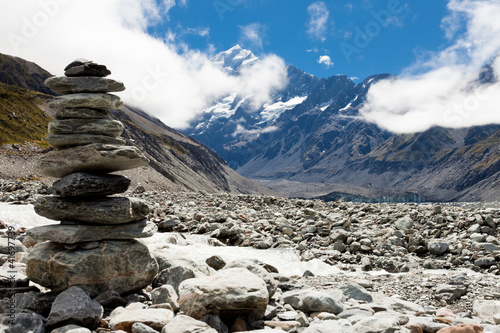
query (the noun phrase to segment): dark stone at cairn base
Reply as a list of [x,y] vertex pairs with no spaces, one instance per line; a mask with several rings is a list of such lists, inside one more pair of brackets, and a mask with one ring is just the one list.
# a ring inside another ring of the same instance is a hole
[[101,226],[76,224],[72,225],[66,224],[58,224],[35,227],[28,230],[27,234],[36,240],[47,241],[66,244],[73,244],[79,242],[87,242],[98,241],[107,239],[120,240],[129,240],[137,238],[145,238],[153,236],[157,231],[156,224],[143,221],[118,225],[107,225]]
[[101,174],[97,174],[78,172],[80,173],[74,173],[64,177],[53,183],[51,190],[52,190],[55,195],[63,197],[90,196],[104,196],[126,192],[131,182],[129,178],[122,175]]
[[111,241],[107,240],[99,242],[99,247],[87,250],[78,249],[69,250],[62,244],[47,242],[37,244],[27,256],[27,265],[26,274],[30,280],[56,292],[65,290],[73,286],[77,286],[88,292],[93,298],[108,290],[113,290],[121,294],[137,291],[149,285],[158,272],[158,265],[146,246],[138,241]]
[[48,176],[61,178],[72,173],[79,172],[89,172],[108,173],[118,171],[131,169],[147,165],[150,161],[139,149],[133,146],[122,146],[107,144],[89,144],[91,145],[79,146],[61,150],[52,151],[42,156],[34,165],[35,170],[41,174]]
[[114,225],[143,220],[149,214],[150,210],[149,206],[144,201],[135,198],[117,197],[108,197],[82,200],[78,199],[54,197],[47,196],[45,197],[40,197],[34,205],[35,212],[40,215],[49,219],[60,221],[74,221],[92,224],[103,224]]

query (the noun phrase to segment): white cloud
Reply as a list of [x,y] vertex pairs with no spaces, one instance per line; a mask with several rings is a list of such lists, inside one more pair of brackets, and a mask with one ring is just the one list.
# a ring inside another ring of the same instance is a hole
[[[381,81],[373,85],[368,92],[367,99],[361,113],[367,120],[375,123],[384,128],[397,133],[408,133],[422,131],[434,126],[440,126],[457,128],[494,123],[500,123],[500,84],[482,85],[477,82],[478,74],[482,66],[500,54],[500,3],[495,0],[450,0],[448,4],[450,14],[443,19],[443,28],[448,38],[453,38],[453,45],[439,52],[427,53],[425,57],[405,70],[400,78]],[[500,79],[500,59],[492,63],[496,77]],[[455,36],[460,27],[465,27],[466,32],[459,36]]]
[[309,19],[306,25],[308,29],[307,28],[307,33],[314,39],[320,40],[322,41],[326,40],[326,36],[328,24],[329,16],[329,12],[324,2],[323,1],[315,2],[308,6],[307,11],[308,11]]
[[130,105],[139,107],[163,120],[167,125],[179,128],[184,127],[212,101],[232,93],[236,89],[253,95],[253,105],[266,102],[274,91],[282,87],[286,73],[286,67],[282,59],[272,55],[263,58],[261,63],[247,70],[238,77],[231,76],[212,64],[209,54],[190,49],[176,40],[176,35],[171,31],[157,38],[147,35],[147,29],[160,21],[164,5],[157,5],[156,0],[44,0],[25,0],[0,4],[0,52],[21,57],[35,62],[55,75],[62,75],[64,67],[75,59],[83,57],[108,66],[113,73],[110,77],[124,82],[128,90],[118,94]]
[[210,29],[209,27],[205,27],[193,28],[189,27],[187,28],[182,30],[182,33],[185,34],[193,35],[197,35],[201,37],[208,37],[210,33]]
[[245,129],[242,125],[238,124],[236,129],[233,133],[232,136],[234,137],[242,135],[245,135],[249,137],[249,139],[253,140],[257,138],[262,134],[267,133],[271,133],[279,129],[275,126],[271,126],[260,129],[255,129],[251,130]]
[[330,67],[334,66],[334,64],[331,60],[331,58],[327,55],[322,55],[324,56],[320,56],[317,62],[320,64],[323,64],[327,67],[325,68],[330,68]]
[[265,26],[259,23],[253,23],[243,26],[239,26],[240,30],[240,37],[239,44],[254,50],[257,49],[261,50],[263,47],[263,36],[265,32]]

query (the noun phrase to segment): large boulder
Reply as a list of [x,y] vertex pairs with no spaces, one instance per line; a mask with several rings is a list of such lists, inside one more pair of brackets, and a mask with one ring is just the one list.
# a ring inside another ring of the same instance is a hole
[[52,177],[61,178],[72,173],[79,172],[91,172],[108,173],[112,172],[132,169],[147,165],[149,161],[146,157],[137,147],[108,144],[100,144],[96,143],[83,146],[79,146],[61,150],[51,151],[40,158],[34,165],[35,170],[41,174]]
[[49,219],[63,221],[76,221],[88,223],[103,224],[111,225],[120,224],[143,220],[150,213],[150,208],[146,202],[136,198],[120,197],[90,198],[83,200],[79,199],[55,197],[46,196],[40,197],[34,205],[35,212],[40,215]]
[[250,260],[239,260],[237,261],[233,261],[227,264],[224,269],[235,268],[244,268],[248,270],[252,273],[264,280],[266,283],[269,294],[269,297],[272,297],[275,293],[277,289],[277,283],[271,274],[266,271],[263,267],[256,263]]
[[223,315],[236,315],[248,313],[255,313],[256,316],[263,316],[269,300],[269,295],[265,282],[260,278],[246,269],[240,268],[227,269],[221,270],[210,276],[189,279],[182,282],[179,288],[179,306],[186,314],[198,320],[205,315],[213,313]]
[[26,274],[30,280],[55,291],[62,291],[74,286],[78,286],[94,297],[107,290],[114,290],[119,293],[127,293],[141,289],[149,285],[158,272],[158,266],[155,259],[151,256],[147,247],[138,241],[115,241],[107,240],[99,242],[95,248],[85,250],[78,248],[70,250],[63,244],[48,242],[37,244],[31,251],[27,257],[27,265]]

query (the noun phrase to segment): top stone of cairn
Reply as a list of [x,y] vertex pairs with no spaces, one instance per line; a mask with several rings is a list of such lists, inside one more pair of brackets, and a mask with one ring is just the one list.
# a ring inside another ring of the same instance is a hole
[[104,66],[85,59],[77,59],[68,65],[65,69],[65,75],[70,77],[92,76],[97,77],[106,77],[112,73]]

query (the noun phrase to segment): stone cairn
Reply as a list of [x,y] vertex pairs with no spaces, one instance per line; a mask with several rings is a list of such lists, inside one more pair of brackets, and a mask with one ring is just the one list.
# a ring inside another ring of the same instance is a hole
[[67,66],[63,77],[51,77],[45,81],[45,85],[57,93],[62,94],[51,101],[49,106],[58,110],[53,121],[49,123],[47,140],[55,149],[39,159],[34,168],[42,175],[61,178],[52,185],[52,196],[41,197],[35,204],[36,213],[47,218],[60,221],[60,224],[35,227],[28,231],[28,235],[41,242],[34,247],[27,257],[27,276],[32,281],[57,292],[76,286],[86,290],[92,296],[111,290],[123,294],[141,289],[150,284],[158,272],[158,265],[146,246],[134,239],[153,236],[157,229],[153,223],[147,223],[145,219],[151,208],[141,200],[113,195],[125,192],[131,183],[126,176],[109,174],[113,172],[148,165],[149,161],[136,147],[125,145],[125,140],[119,137],[125,128],[121,122],[109,118],[109,111],[124,107],[119,97],[108,93],[125,90],[123,83],[107,78],[111,72],[104,66],[80,58]]

